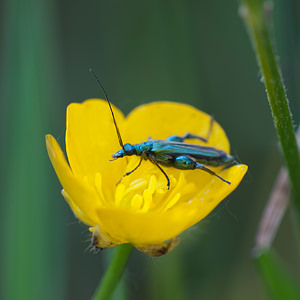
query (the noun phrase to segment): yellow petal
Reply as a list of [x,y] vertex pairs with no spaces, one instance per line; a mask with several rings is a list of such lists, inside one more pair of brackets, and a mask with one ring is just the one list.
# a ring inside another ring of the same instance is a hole
[[242,179],[247,170],[247,166],[243,165],[239,165],[228,169],[222,175],[226,175],[228,179],[232,181],[232,185],[222,184],[217,179],[207,186],[207,191],[198,194],[184,203],[180,202],[179,204],[174,206],[171,210],[163,213],[158,213],[149,211],[144,213],[118,208],[100,208],[98,211],[100,219],[103,225],[102,229],[116,239],[123,243],[129,242],[135,244],[156,244],[173,238],[185,230],[198,222],[206,216],[229,194],[235,189]]
[[61,192],[61,193],[66,201],[68,203],[74,214],[78,219],[84,223],[89,226],[93,226],[94,224],[89,218],[85,216],[82,212],[70,197],[64,189]]
[[[100,206],[101,204],[97,195],[96,191],[86,184],[81,180],[75,177],[70,169],[62,152],[60,147],[54,137],[50,135],[46,135],[46,144],[49,157],[57,175],[64,189],[73,203],[75,203],[83,214],[85,215],[85,219],[82,219],[82,221],[91,224],[97,224],[98,220],[97,216],[96,211]],[[80,216],[78,213],[78,219]]]
[[[110,161],[111,155],[121,148],[119,145],[117,136],[110,110],[106,101],[98,99],[91,99],[81,103],[72,103],[68,106],[67,113],[66,144],[66,149],[68,158],[71,168],[75,175],[83,177],[87,176],[92,183],[97,172],[103,174],[103,184],[108,188],[114,188],[116,183],[122,175],[121,169],[125,167],[125,161],[116,164]],[[122,113],[115,107],[113,107],[114,112],[118,125],[121,131],[124,118]]]
[[[154,139],[164,139],[172,135],[179,135],[181,136],[188,132],[206,138],[209,130],[210,116],[207,114],[191,106],[184,104],[172,102],[156,102],[148,104],[142,105],[133,110],[127,117],[126,124],[128,139],[126,142],[133,143],[140,143],[147,140],[149,136]],[[214,147],[220,150],[225,150],[228,154],[230,150],[228,140],[224,131],[218,123],[214,120],[211,134],[209,141],[205,145]],[[204,144],[195,140],[190,140],[188,142],[192,142]]]
[[102,229],[116,239],[121,241],[122,243],[145,244],[153,244],[160,243],[176,236],[176,235],[184,230],[181,222],[182,216],[174,214],[170,215],[164,214],[157,214],[149,212],[147,213],[139,213],[123,209],[109,208],[98,209],[99,216],[103,225]]
[[185,225],[187,229],[201,220],[205,217],[223,200],[231,193],[235,190],[243,178],[247,171],[248,167],[249,166],[241,164],[242,165],[237,165],[227,169],[218,174],[226,179],[232,183],[229,185],[226,183],[222,182],[217,178],[212,178],[211,182],[206,186],[205,190],[195,196],[187,202],[185,203],[180,202],[173,210],[184,211],[189,215],[188,220]]

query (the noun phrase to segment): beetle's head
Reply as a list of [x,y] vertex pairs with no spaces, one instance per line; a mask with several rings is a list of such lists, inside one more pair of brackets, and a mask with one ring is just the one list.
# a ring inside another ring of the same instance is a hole
[[115,160],[119,158],[121,158],[125,156],[129,156],[136,155],[136,150],[134,146],[135,145],[132,145],[128,143],[124,144],[124,149],[121,149],[114,154],[112,156],[113,160]]

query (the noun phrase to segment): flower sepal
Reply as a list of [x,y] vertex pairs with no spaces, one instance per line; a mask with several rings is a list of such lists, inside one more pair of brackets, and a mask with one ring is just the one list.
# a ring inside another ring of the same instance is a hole
[[167,242],[159,243],[161,244],[142,245],[135,245],[136,249],[137,249],[147,255],[153,257],[158,257],[166,254],[170,252],[178,245],[180,240],[179,236],[175,236],[177,237],[171,239]]
[[96,227],[91,227],[89,228],[90,232],[92,232],[91,246],[98,249],[103,250],[107,248],[110,248],[121,244],[121,243],[116,241],[111,237],[107,234],[106,234],[100,229],[99,225],[94,226]]
[[[154,244],[148,244],[134,245],[136,249],[151,257],[158,257],[166,254],[170,252],[178,245],[180,240],[178,235],[176,237],[169,240],[170,241]],[[89,229],[92,233],[91,246],[100,250],[102,250],[116,246],[122,244],[103,232],[97,224],[95,227],[90,227]]]

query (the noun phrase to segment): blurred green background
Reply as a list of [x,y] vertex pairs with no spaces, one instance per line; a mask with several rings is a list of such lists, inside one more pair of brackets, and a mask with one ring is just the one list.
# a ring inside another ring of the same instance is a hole
[[[278,170],[282,164],[272,120],[260,74],[242,21],[238,15],[238,3],[234,1],[93,1],[7,0],[0,3],[2,19],[1,46],[1,149],[1,248],[1,299],[90,299],[106,267],[112,252],[108,250],[96,254],[89,251],[89,233],[86,227],[78,222],[60,194],[61,187],[47,156],[44,139],[45,134],[52,133],[64,148],[65,113],[67,105],[72,102],[79,102],[92,97],[103,97],[89,71],[91,66],[100,78],[112,101],[127,114],[137,105],[157,100],[172,100],[191,104],[211,114],[224,127],[231,142],[232,152],[242,162],[249,165],[249,171],[239,188],[202,222],[184,233],[180,245],[171,253],[156,260],[134,250],[131,256],[125,280],[114,299],[246,299],[269,299],[251,257],[254,238],[260,217]],[[299,58],[300,5],[297,0],[276,1],[274,9],[274,26],[277,46],[295,123],[299,124]],[[292,214],[288,211],[279,230],[274,247],[290,269],[300,277]]]

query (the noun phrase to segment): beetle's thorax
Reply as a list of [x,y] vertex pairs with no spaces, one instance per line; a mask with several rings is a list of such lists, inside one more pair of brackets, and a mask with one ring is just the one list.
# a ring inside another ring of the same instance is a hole
[[132,145],[135,147],[136,151],[136,155],[141,156],[143,153],[148,152],[152,149],[153,145],[153,143],[151,142],[141,142],[143,143]]

